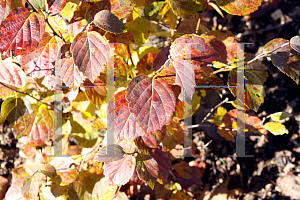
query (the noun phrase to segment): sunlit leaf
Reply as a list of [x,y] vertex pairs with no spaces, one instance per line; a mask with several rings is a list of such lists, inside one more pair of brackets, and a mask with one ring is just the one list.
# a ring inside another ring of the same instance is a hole
[[205,0],[169,0],[169,2],[174,12],[178,17],[183,18],[188,18],[192,17],[199,11],[203,10],[206,5],[207,1]]
[[22,188],[22,193],[24,197],[31,199],[35,199],[37,196],[39,192],[39,188],[41,184],[41,182],[39,174],[33,174],[33,175],[29,177],[25,177],[23,184],[24,184]]
[[61,76],[62,80],[65,84],[67,86],[79,87],[80,85],[83,81],[83,76],[82,72],[79,71],[78,67],[74,64],[73,59],[71,56],[70,58],[66,58],[62,59],[61,64]]
[[24,200],[28,199],[24,197],[21,190],[23,185],[24,179],[27,177],[23,177],[19,178],[13,181],[12,185],[10,186],[5,195],[5,199],[10,199],[20,200]]
[[26,76],[25,74],[20,67],[16,65],[16,64],[9,61],[1,61],[0,64],[0,82],[4,83],[5,84],[12,85],[18,87],[24,87],[26,83]]
[[286,130],[285,126],[277,122],[269,122],[265,124],[264,127],[273,134],[276,135],[280,135],[287,134],[289,133],[287,129]]
[[109,52],[109,48],[107,43],[103,37],[98,33],[93,31],[93,32],[84,33],[80,33],[75,37],[71,47],[71,50],[73,55],[74,63],[78,66],[79,70],[93,82],[100,74],[100,72],[104,71],[105,67],[108,63]]
[[62,46],[63,42],[60,38],[56,37],[50,37],[49,34],[45,34],[44,37],[37,48],[34,51],[27,54],[22,57],[21,61],[23,69],[33,77],[41,78],[42,77],[47,75],[51,75],[55,69],[55,64],[57,60],[57,53],[60,47]]
[[106,146],[100,148],[96,155],[95,154],[94,160],[100,162],[111,162],[119,160],[123,158],[125,153],[120,145],[114,144],[110,144]]
[[169,3],[169,0],[166,0],[163,5],[160,9],[160,10],[157,16],[157,19],[162,20],[167,23],[170,27],[171,29],[175,29],[177,24],[177,16],[175,15],[173,10]]
[[236,1],[228,0],[217,0],[218,5],[224,10],[228,13],[234,15],[242,15],[244,16],[249,14],[257,10],[259,6],[260,6],[262,1],[260,0],[234,0]]
[[[138,122],[134,119],[134,115],[131,111],[130,107],[128,106],[129,104],[125,98],[125,90],[123,90],[115,94],[114,99],[114,103],[112,98],[109,103],[108,102],[109,108],[108,119],[110,123],[114,122],[114,132],[115,138],[117,141],[121,139],[128,139],[130,138],[135,139],[136,137],[144,135],[145,133],[138,124]],[[115,105],[115,109],[113,109],[112,105]],[[114,120],[113,117],[113,113],[114,115]]]
[[75,181],[77,179],[78,175],[78,173],[76,169],[71,167],[74,165],[75,165],[74,160],[70,157],[55,157],[49,164],[53,166],[56,170],[57,174],[61,177],[62,181],[60,184],[63,186],[64,185],[68,185]]
[[[125,154],[123,158],[117,161],[112,162],[108,163],[105,163],[104,168],[104,173],[105,177],[109,178],[109,180],[113,183],[111,184],[123,185],[127,183],[130,179],[135,169],[135,158],[134,156]],[[134,143],[132,139],[128,140],[123,140],[119,143],[118,144],[123,148],[126,153],[131,153],[134,151],[135,147]]]
[[9,14],[1,24],[0,29],[0,50],[2,54],[2,58],[8,57],[11,55],[9,51],[13,50],[15,56],[23,54],[32,50],[37,47],[44,33],[45,27],[45,22],[41,14],[35,13],[31,13],[25,8],[23,7],[21,8],[14,9],[9,12]]
[[298,35],[299,36],[295,36],[290,39],[290,45],[293,49],[299,53],[300,53],[300,36]]
[[133,35],[134,39],[134,43],[137,44],[144,44],[147,39],[149,35],[149,20],[146,19],[141,17],[139,17],[134,20],[126,23],[127,27]]
[[111,8],[111,12],[116,15],[119,19],[126,18],[133,9],[134,5],[130,0],[110,0]]
[[107,31],[118,34],[118,33],[122,33],[126,28],[124,24],[120,21],[118,17],[117,17],[109,11],[107,10],[102,10],[95,15],[94,19],[94,23],[100,28],[106,31]]
[[277,122],[283,120],[292,116],[292,115],[285,112],[277,112],[275,113],[274,113],[270,115],[271,119]]
[[[253,114],[249,115],[246,113],[244,119],[240,119],[243,120],[245,123],[245,131],[250,131],[256,133],[263,134],[267,134],[267,133],[262,124],[262,122],[257,116]],[[237,127],[237,109],[233,109],[228,112],[223,116],[222,120],[225,126],[225,127],[230,128],[236,129]]]
[[162,128],[163,125],[168,123],[175,109],[175,97],[173,91],[169,87],[167,83],[162,79],[155,79],[153,80],[145,75],[139,75],[132,80],[128,86],[126,93],[126,98],[129,102],[129,107],[132,108],[132,112],[139,125],[145,132],[145,133],[149,133]]
[[91,102],[92,103],[96,105],[101,105],[105,102],[106,98],[106,91],[105,84],[100,80],[102,79],[96,78],[93,84],[89,79],[87,79],[85,80],[84,85],[86,88],[85,87],[85,92],[87,97]]
[[71,21],[72,17],[73,17],[74,13],[75,12],[77,8],[77,4],[72,2],[67,2],[65,7],[61,10],[60,14],[64,17],[69,21]]
[[138,62],[136,67],[138,71],[138,74],[144,74],[148,75],[152,73],[153,73],[152,64],[157,54],[153,53],[150,53],[146,55],[141,58],[139,62]]
[[33,6],[34,8],[38,10],[42,10],[42,9],[45,5],[45,0],[29,0],[29,1]]
[[300,58],[300,53],[292,49],[292,47],[288,45],[284,45],[289,43],[289,41],[281,38],[276,38],[267,43],[264,47],[264,53],[266,53],[270,51],[274,51],[271,55],[271,59],[273,64],[281,71],[293,79],[297,84],[299,83],[300,71],[300,62],[298,58]]
[[63,9],[67,2],[67,0],[47,0],[48,8],[48,10],[51,15],[55,15],[57,14]]
[[20,117],[22,117],[25,113],[27,109],[27,107],[23,99],[19,98],[10,97],[6,99],[5,99],[1,106],[1,113],[0,124],[4,123],[4,122],[6,119],[11,123],[15,121]]
[[0,3],[0,22],[2,22],[7,16],[8,15],[11,8],[11,0],[2,0]]
[[[268,74],[266,71],[265,67],[260,60],[256,60],[255,61],[247,65],[246,64],[244,69],[245,89],[245,104],[250,108],[257,112],[258,109],[260,105],[264,102],[264,98],[265,94],[263,85],[266,80],[268,76]],[[237,74],[236,70],[232,70],[231,72],[230,70],[229,76],[228,85],[236,85],[237,83]],[[251,54],[246,54],[245,59],[245,61],[248,61],[255,57]],[[236,96],[237,88],[235,88],[229,87],[230,91]],[[243,98],[238,101],[244,102]]]
[[95,184],[92,194],[92,200],[108,200],[112,199],[116,192],[118,187],[117,185],[111,185],[107,179],[103,178]]

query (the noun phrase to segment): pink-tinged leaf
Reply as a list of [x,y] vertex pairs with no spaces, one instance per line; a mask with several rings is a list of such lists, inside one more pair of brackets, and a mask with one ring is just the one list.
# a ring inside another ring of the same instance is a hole
[[68,26],[69,32],[70,34],[73,38],[78,34],[84,30],[84,29],[88,24],[88,22],[84,19],[80,20],[71,20]]
[[264,47],[264,53],[266,53],[275,49],[278,49],[272,53],[271,58],[273,64],[281,71],[293,79],[297,84],[299,83],[300,73],[300,53],[299,53],[293,49],[290,45],[286,45],[284,44],[289,44],[289,41],[281,38],[276,38],[267,43]]
[[85,14],[85,18],[89,21],[87,22],[91,22],[93,21],[95,16],[99,11],[104,10],[111,10],[111,6],[109,0],[103,0],[101,1],[96,3],[89,8]]
[[109,47],[107,43],[103,37],[98,33],[93,31],[86,33],[79,33],[75,38],[72,44],[71,49],[73,55],[74,63],[78,66],[79,70],[93,82],[100,74],[100,72],[103,72],[108,63],[109,55]]
[[[134,118],[134,115],[128,105],[128,103],[125,97],[125,90],[124,90],[115,94],[115,109],[109,109],[108,115],[109,123],[113,122],[114,121],[114,128],[115,140],[127,139],[131,138],[134,139],[145,134],[144,130],[140,128],[137,122]],[[112,100],[112,98],[108,104],[110,108],[114,108]],[[114,115],[114,120],[113,118],[113,113]]]
[[244,16],[249,14],[257,10],[259,6],[260,6],[262,1],[260,0],[234,0],[236,1],[228,0],[217,0],[217,4],[224,10],[228,13],[233,15],[237,15],[241,16],[242,15]]
[[68,185],[75,181],[77,178],[79,173],[78,172],[76,169],[72,168],[73,165],[75,165],[74,160],[70,157],[64,158],[66,157],[55,157],[49,164],[53,166],[56,170],[57,174],[61,177],[62,181],[61,180],[61,185]]
[[119,19],[126,18],[130,14],[133,9],[134,5],[130,0],[110,0],[111,6],[111,12],[116,15]]
[[55,78],[58,78],[54,75],[46,75],[43,80],[42,83],[44,86],[50,90],[52,90],[55,86]]
[[1,22],[6,18],[9,13],[11,6],[11,0],[1,0],[0,3],[0,22]]
[[3,55],[2,56],[3,59],[10,56],[10,51],[13,50],[15,56],[25,54],[23,53],[29,52],[34,49],[38,46],[40,40],[41,40],[45,30],[45,22],[43,16],[37,13],[29,13],[27,9],[23,7],[11,10],[9,14],[6,18],[1,24],[0,29],[0,50]]
[[[187,99],[191,99],[195,91],[195,84],[196,86],[194,68],[192,64],[193,58],[197,56],[200,52],[196,52],[196,44],[192,45],[189,43],[195,43],[199,42],[199,36],[193,35],[185,35],[175,40],[171,46],[170,51],[170,57],[166,61],[164,65],[164,69],[160,73],[161,76],[167,76],[166,81],[170,84],[179,85],[181,88],[181,92],[179,96],[180,101],[184,101],[187,97]],[[159,69],[159,67],[154,67],[154,69]],[[184,59],[188,56],[191,58]],[[166,53],[165,49],[164,54]]]
[[39,188],[42,182],[40,175],[41,174],[33,174],[32,176],[26,177],[25,178],[23,182],[23,186],[21,190],[24,197],[28,199],[36,199],[37,196],[39,192]]
[[5,195],[5,199],[7,200],[11,199],[12,200],[26,200],[26,199],[22,194],[21,187],[22,189],[24,178],[25,180],[25,177],[21,177],[14,181],[8,190]]
[[71,56],[70,58],[66,58],[62,59],[61,64],[62,65],[61,70],[61,77],[66,86],[78,86],[78,88],[83,81],[84,80],[82,72],[79,71],[78,67],[74,64],[73,59]]
[[59,49],[62,46],[63,42],[60,38],[56,37],[50,37],[48,33],[46,33],[37,48],[33,51],[23,56],[22,55],[21,61],[23,69],[33,77],[40,78],[47,75],[51,75],[55,69],[55,64],[57,57],[57,53]]
[[102,10],[95,15],[94,19],[94,23],[100,28],[106,31],[111,32],[116,34],[121,33],[126,29],[126,27],[120,19],[113,14],[108,10]]
[[48,10],[51,15],[55,15],[59,13],[63,9],[67,2],[67,0],[47,0],[47,2],[49,10]]
[[[111,184],[123,185],[127,183],[133,175],[136,164],[135,163],[135,159],[136,158],[131,155],[125,154],[123,158],[117,161],[112,162],[108,163],[105,163],[104,168],[104,173],[105,177],[109,178],[109,180],[113,183]],[[127,153],[132,153],[135,151],[135,147],[134,143],[132,139],[128,139],[130,140],[123,140],[118,143],[124,150]]]
[[70,91],[64,96],[70,101],[68,102],[72,102],[77,96],[79,92],[79,88],[78,87],[76,88],[72,88],[71,91]]
[[41,146],[44,142],[52,137],[54,132],[54,119],[53,111],[48,109],[46,105],[43,104],[39,106],[31,131],[29,137],[29,141],[27,141],[31,144],[33,144],[36,146]]
[[164,66],[164,65],[168,59],[169,53],[170,55],[170,50],[171,46],[166,46],[168,47],[164,47],[156,56],[152,64],[152,67],[154,71],[158,71],[160,68]]
[[114,144],[110,144],[108,145],[103,147],[99,149],[99,150],[96,155],[95,154],[94,160],[100,162],[111,162],[119,160],[123,158],[125,153],[120,145]]
[[164,124],[168,124],[175,109],[176,100],[173,92],[168,85],[163,79],[155,79],[153,80],[145,75],[139,75],[133,79],[128,86],[126,93],[126,98],[129,102],[129,107],[132,108],[132,113],[134,113],[134,119],[138,122],[139,126],[143,129],[145,133],[149,133],[162,128]]
[[24,87],[26,83],[26,76],[25,74],[20,67],[13,63],[8,61],[3,61],[1,62],[0,63],[0,82],[18,87]]

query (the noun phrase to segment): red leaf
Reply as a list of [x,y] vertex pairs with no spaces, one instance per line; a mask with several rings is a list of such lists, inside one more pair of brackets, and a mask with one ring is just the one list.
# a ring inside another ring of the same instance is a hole
[[62,59],[61,64],[62,65],[61,70],[61,77],[66,86],[80,86],[80,85],[83,81],[84,80],[82,72],[81,73],[75,64],[74,65],[73,58],[72,57],[68,58]]
[[79,70],[93,82],[100,74],[100,72],[103,72],[108,63],[109,55],[109,47],[107,43],[103,37],[98,33],[93,31],[86,33],[79,33],[75,38],[72,44],[71,49],[73,55],[74,63],[78,66]]
[[[178,98],[182,101],[184,101],[184,94],[187,99],[191,99],[195,91],[195,78],[200,80],[202,72],[208,69],[204,68],[213,61],[218,60],[222,60],[223,56],[219,54],[226,52],[218,48],[226,48],[221,42],[216,40],[216,38],[212,38],[204,35],[200,36],[189,34],[176,39],[171,46],[170,51],[170,57],[166,61],[164,65],[164,69],[160,73],[161,76],[165,76],[165,79],[169,84],[178,85],[181,87],[181,92]],[[158,58],[158,62],[154,61],[154,70],[160,69],[162,61],[166,59],[167,49],[165,49],[163,53]],[[218,49],[218,51],[214,49]]]
[[[127,183],[129,181],[133,174],[135,169],[135,157],[125,154],[124,158],[120,160],[109,163],[105,163],[104,166],[104,175],[109,178],[109,180],[113,183],[111,184],[123,185]],[[118,144],[123,148],[126,153],[131,153],[134,151],[135,147],[133,140],[129,139],[131,140],[123,140]]]
[[47,75],[51,75],[55,69],[55,62],[57,58],[57,53],[60,47],[62,46],[63,42],[60,38],[56,37],[50,37],[48,33],[47,33],[41,41],[39,45],[35,50],[31,52],[26,55],[22,56],[21,61],[23,69],[33,77],[36,78],[34,77],[40,78]]
[[47,0],[48,5],[49,9],[49,13],[52,15],[55,15],[59,13],[63,9],[67,2],[67,0]]
[[126,98],[129,102],[129,107],[132,108],[132,113],[134,113],[135,120],[138,122],[140,127],[147,133],[154,132],[154,131],[162,128],[164,124],[168,124],[175,109],[176,100],[173,91],[169,87],[167,83],[162,79],[155,79],[153,80],[145,75],[139,75],[133,79],[128,86],[126,93]]
[[[139,126],[137,122],[134,118],[134,114],[132,113],[130,108],[129,108],[127,100],[125,98],[125,90],[122,91],[115,94],[115,96],[115,110],[111,109],[109,109],[108,116],[109,114],[109,122],[115,121],[114,122],[114,130],[115,138],[118,142],[121,139],[127,139],[131,138],[134,139],[145,134],[144,130],[142,130]],[[111,99],[109,103],[109,105],[113,105],[113,103]],[[114,111],[115,113],[114,119],[112,119],[113,113]],[[114,108],[114,106],[109,106],[109,108],[113,108]]]
[[26,76],[24,72],[22,71],[20,67],[13,63],[8,61],[3,61],[1,62],[0,63],[0,82],[1,82],[18,87],[24,87],[26,83]]
[[1,53],[7,53],[4,55],[2,55],[2,58],[9,57],[10,55],[10,50],[14,50],[14,56],[21,55],[34,49],[37,47],[44,33],[45,29],[45,22],[41,14],[35,13],[29,13],[27,9],[23,7],[15,9],[11,10],[9,14],[6,18],[1,24],[0,29],[0,49]]

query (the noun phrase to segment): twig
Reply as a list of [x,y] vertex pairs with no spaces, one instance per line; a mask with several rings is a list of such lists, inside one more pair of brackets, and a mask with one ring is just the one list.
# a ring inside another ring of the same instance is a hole
[[228,102],[229,98],[227,96],[223,101],[218,104],[213,108],[210,110],[210,111],[199,124],[200,126],[212,113],[212,112],[220,106],[227,102]]
[[201,21],[202,17],[203,19],[204,13],[207,7],[209,2],[211,1],[209,0],[207,0],[206,4],[203,10],[202,11],[202,12],[198,20],[197,25],[195,32],[197,35],[199,32]]
[[41,100],[31,95],[26,92],[19,91],[9,86],[8,86],[5,84],[1,82],[0,81],[0,85],[1,85],[9,89],[19,93],[22,94],[26,95],[36,100],[41,103],[51,107],[53,110],[56,108],[51,105],[41,101]]
[[[54,35],[58,36],[59,37],[66,43],[66,42],[62,35],[58,34],[53,28],[50,24],[47,17],[45,15],[44,18],[45,16],[45,21],[48,25],[52,31]],[[34,12],[39,13],[37,9],[36,11],[36,8],[28,1],[30,0],[26,0],[27,3],[31,6],[34,11]]]

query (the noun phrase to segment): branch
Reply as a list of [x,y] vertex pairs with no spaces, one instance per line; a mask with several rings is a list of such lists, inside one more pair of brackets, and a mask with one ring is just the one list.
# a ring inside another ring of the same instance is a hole
[[[58,36],[59,37],[66,43],[66,42],[62,35],[57,33],[50,24],[47,17],[45,16],[44,15],[45,21],[48,25],[52,31],[54,35]],[[26,0],[27,3],[31,6],[34,11],[34,12],[39,13],[37,9],[36,11],[36,8],[28,1],[30,0]]]
[[26,92],[19,91],[1,82],[0,81],[0,85],[4,86],[5,87],[18,93],[26,95],[36,100],[41,103],[51,107],[53,111],[55,108],[55,107],[51,105],[41,101],[41,100],[31,95]]

